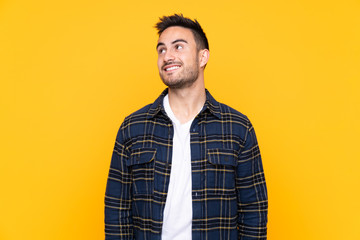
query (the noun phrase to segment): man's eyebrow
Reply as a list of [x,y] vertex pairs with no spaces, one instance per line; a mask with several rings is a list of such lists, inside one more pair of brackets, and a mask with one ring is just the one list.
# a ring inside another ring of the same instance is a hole
[[[182,39],[178,39],[174,40],[171,44],[176,44],[174,43],[181,42],[188,43],[186,40]],[[156,47],[156,50],[159,46],[166,45],[162,42],[159,42]]]
[[182,39],[178,39],[172,42],[172,44],[174,44],[178,42],[181,42],[188,43],[186,40]]
[[159,46],[164,45],[166,45],[164,43],[160,42],[159,42],[156,47],[156,50]]

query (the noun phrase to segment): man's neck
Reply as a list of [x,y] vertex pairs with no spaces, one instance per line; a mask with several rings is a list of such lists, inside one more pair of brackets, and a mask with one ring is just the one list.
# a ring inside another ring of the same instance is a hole
[[175,116],[180,122],[182,124],[187,122],[194,118],[198,113],[203,106],[206,100],[206,94],[204,84],[204,82],[198,80],[191,86],[186,88],[180,89],[169,89],[169,100],[170,106]]

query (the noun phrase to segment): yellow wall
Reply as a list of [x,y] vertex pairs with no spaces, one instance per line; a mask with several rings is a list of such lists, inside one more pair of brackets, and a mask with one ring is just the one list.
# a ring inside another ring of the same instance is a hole
[[355,0],[333,1],[304,0],[300,1],[250,1],[246,0],[236,1],[128,1],[119,0],[89,1],[2,0],[0,4],[0,132],[1,136],[0,151],[0,240],[56,240],[103,239],[103,201],[107,174],[117,129],[125,116],[155,99],[164,88],[157,74],[155,46],[158,37],[153,26],[161,15],[183,12],[185,16],[196,17],[203,26],[209,38],[211,56],[206,71],[206,84],[215,98],[232,106],[249,116],[255,127],[262,152],[269,193],[269,240],[360,239],[360,156],[359,152],[360,118],[360,2]]

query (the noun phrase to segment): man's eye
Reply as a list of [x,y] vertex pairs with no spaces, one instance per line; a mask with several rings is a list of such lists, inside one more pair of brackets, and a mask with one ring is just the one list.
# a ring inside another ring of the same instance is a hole
[[182,49],[183,47],[181,45],[177,45],[176,48],[178,50]]
[[160,54],[165,53],[166,50],[164,49],[159,49],[158,52]]

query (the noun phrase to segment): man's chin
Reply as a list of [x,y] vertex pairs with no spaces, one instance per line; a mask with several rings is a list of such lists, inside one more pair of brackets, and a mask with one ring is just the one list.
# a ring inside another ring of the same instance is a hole
[[184,85],[183,81],[174,79],[166,79],[162,77],[161,78],[162,80],[165,85],[170,88],[178,88],[182,86],[183,85]]
[[185,85],[184,83],[180,82],[175,82],[177,83],[171,82],[165,82],[163,81],[165,85],[171,89],[180,89],[184,87]]
[[169,82],[163,81],[164,84],[170,89],[182,89],[190,87],[196,82],[194,81],[183,81],[173,82]]

